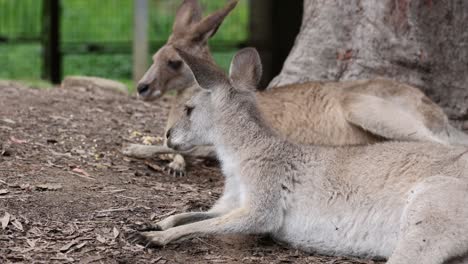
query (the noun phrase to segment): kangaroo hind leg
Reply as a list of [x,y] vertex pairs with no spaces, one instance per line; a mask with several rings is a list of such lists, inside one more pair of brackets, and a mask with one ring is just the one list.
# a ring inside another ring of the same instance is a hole
[[349,93],[342,101],[342,105],[346,120],[351,123],[368,131],[376,135],[389,139],[409,141],[428,141],[447,144],[447,141],[439,137],[427,127],[421,113],[411,107],[406,107],[390,100],[371,95],[355,93]]
[[424,263],[427,264],[440,264],[468,253],[468,209],[465,204],[468,204],[468,182],[456,178],[441,176],[433,176],[416,185],[412,190],[406,207],[401,218],[401,227],[398,241],[395,250],[389,259],[388,264]]

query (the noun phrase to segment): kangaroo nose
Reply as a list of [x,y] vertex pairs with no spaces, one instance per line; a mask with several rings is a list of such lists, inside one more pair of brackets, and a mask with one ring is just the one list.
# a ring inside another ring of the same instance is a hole
[[147,84],[139,84],[137,88],[137,90],[139,94],[139,95],[143,95],[149,91],[149,85]]
[[166,139],[169,139],[171,134],[171,129],[169,129],[166,133]]

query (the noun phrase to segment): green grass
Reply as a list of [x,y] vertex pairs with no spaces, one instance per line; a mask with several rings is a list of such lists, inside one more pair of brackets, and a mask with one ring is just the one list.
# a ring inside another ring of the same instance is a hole
[[130,41],[132,37],[132,14],[133,10],[132,5],[133,1],[123,0],[125,1],[117,0],[94,0],[88,1],[84,0],[66,0],[62,2],[62,28],[61,37],[62,41],[71,42],[122,42]]
[[[116,43],[131,43],[132,37],[132,15],[133,9],[131,0],[94,0],[90,1],[78,0],[63,0],[62,5],[62,33],[61,38],[63,42],[74,42],[85,43],[89,42]],[[120,80],[127,84],[130,88],[134,86],[131,81],[132,69],[132,58],[129,50],[129,54],[66,54],[63,58],[63,75],[88,75]],[[40,38],[40,6],[41,0],[0,0],[0,37],[5,36],[12,39]],[[42,50],[40,44],[8,44],[0,43],[0,60],[3,64],[0,68],[0,79],[11,79],[35,81],[41,78]],[[171,32],[174,17],[178,4],[182,1],[166,0],[150,0],[150,23],[149,34],[151,41],[165,41]],[[237,43],[245,41],[247,37],[248,15],[248,0],[241,0],[238,6],[227,18],[211,43],[215,44],[220,42]],[[226,70],[229,66],[234,50],[228,50],[214,53],[215,60]],[[215,0],[200,0],[205,11],[205,15],[223,6],[227,2]],[[147,54],[150,62],[151,54]]]
[[[129,0],[61,0],[62,12],[62,27],[61,40],[68,42],[127,42],[132,40],[133,10],[133,1]],[[42,0],[0,0],[0,35],[15,39],[20,38],[36,38],[41,36],[41,10]],[[165,41],[172,31],[172,25],[177,8],[181,0],[149,0],[150,23],[149,34],[151,40]],[[217,33],[214,40],[243,41],[247,38],[248,14],[248,0],[241,0],[238,5],[226,19],[223,23],[222,30]],[[200,0],[206,15],[224,6],[227,1],[213,0]]]
[[116,55],[108,54],[99,55],[95,54],[90,55],[84,54],[80,54],[76,55],[71,55],[65,56],[63,61],[64,67],[64,75],[84,75],[104,77],[109,79],[130,78],[132,74],[132,59],[131,55],[120,54]]
[[19,45],[2,44],[0,47],[0,60],[2,65],[0,68],[0,78],[17,79],[40,79],[41,71],[41,49],[40,45],[36,44],[17,44]]
[[[79,0],[67,0],[63,2],[63,23],[62,40],[69,42],[84,42],[88,41],[101,42],[128,42],[132,40],[133,10],[132,1],[112,0],[87,1]],[[149,36],[151,41],[166,41],[172,30],[172,26],[177,7],[181,1],[167,0],[151,0],[149,3],[149,12],[150,19]],[[242,0],[236,8],[223,23],[222,29],[215,36],[214,41],[229,41],[240,42],[246,40],[247,36],[248,16],[247,0]],[[205,15],[224,6],[225,1],[213,0],[200,0],[205,11]]]
[[[248,27],[248,0],[241,0],[235,8],[224,21],[221,27],[212,40],[214,42],[219,41],[244,42],[248,36],[247,26]],[[168,0],[163,1],[152,1],[150,2],[152,6],[150,9],[153,14],[150,13],[151,26],[150,29],[150,36],[152,40],[166,40],[172,30],[172,26],[175,14],[180,1]],[[205,16],[212,12],[221,8],[226,4],[226,1],[212,0],[200,0]]]
[[34,0],[0,0],[0,36],[6,36],[13,39],[22,38],[36,38],[40,36],[41,30],[41,9],[42,1]]
[[[128,86],[130,91],[133,91],[134,84],[131,79],[132,69],[132,59],[131,55],[94,55],[79,54],[81,55],[69,55],[64,57],[64,76],[73,75],[84,75],[95,76],[118,80],[124,83]],[[40,44],[24,44],[20,45],[0,45],[0,59],[3,65],[0,69],[0,79],[12,79],[21,80],[29,86],[42,88],[47,87],[51,87],[49,83],[40,80],[41,70],[41,54],[42,52]],[[221,67],[227,71],[231,60],[236,50],[229,50],[231,51],[219,52],[213,54],[215,60]]]

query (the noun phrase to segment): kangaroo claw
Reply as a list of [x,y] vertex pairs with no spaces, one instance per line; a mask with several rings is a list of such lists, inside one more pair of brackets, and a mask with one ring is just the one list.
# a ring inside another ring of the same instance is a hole
[[162,231],[162,228],[158,225],[150,222],[147,222],[139,224],[134,224],[129,227],[135,230],[140,232],[151,231]]
[[157,234],[162,232],[158,231],[154,231],[152,232],[135,232],[129,235],[127,239],[130,243],[139,244],[145,246],[145,248],[152,247],[158,247],[163,246],[166,244],[162,241],[162,237]]
[[172,164],[175,162],[171,162],[166,166],[162,167],[163,171],[172,176],[177,177],[182,177],[186,176],[186,173],[185,168],[181,168],[181,167],[175,164]]

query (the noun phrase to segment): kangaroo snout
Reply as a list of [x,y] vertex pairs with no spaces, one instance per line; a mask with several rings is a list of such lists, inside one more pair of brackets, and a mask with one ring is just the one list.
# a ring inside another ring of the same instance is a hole
[[137,87],[138,96],[140,96],[143,100],[147,101],[151,101],[158,98],[162,96],[162,94],[161,90],[155,88],[153,84],[140,83]]
[[180,137],[179,139],[176,135],[174,138],[174,134],[172,128],[166,131],[166,146],[176,151],[187,151],[193,148],[193,146],[189,144],[190,145],[185,144],[180,142]]
[[169,140],[171,133],[171,129],[169,129],[166,133],[166,139]]
[[139,95],[142,96],[143,96],[147,95],[150,89],[150,88],[149,84],[144,84],[144,83],[142,84],[138,84],[137,89]]
[[171,135],[171,129],[167,130],[165,137],[166,135],[166,143],[167,147],[171,148],[175,150],[177,150],[177,146],[173,144],[170,137]]

